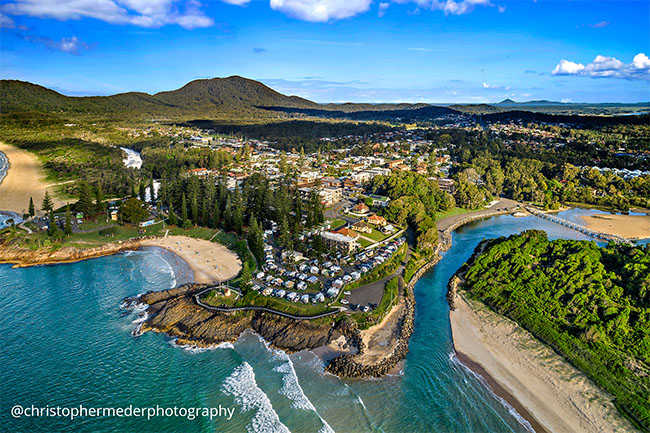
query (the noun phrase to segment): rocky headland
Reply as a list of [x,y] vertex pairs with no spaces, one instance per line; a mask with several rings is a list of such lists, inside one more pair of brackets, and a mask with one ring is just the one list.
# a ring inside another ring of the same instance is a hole
[[31,249],[18,247],[10,245],[3,245],[0,249],[0,263],[7,263],[12,264],[16,267],[24,267],[47,264],[68,263],[80,261],[88,259],[115,254],[122,251],[131,250],[137,250],[146,238],[138,238],[129,240],[115,242],[92,248],[63,247],[58,249],[46,248]]
[[200,347],[211,347],[226,342],[234,342],[245,330],[250,329],[259,335],[276,348],[291,352],[313,349],[327,344],[343,335],[351,335],[355,326],[348,319],[330,322],[288,319],[274,314],[258,311],[251,311],[226,313],[207,309],[197,304],[193,295],[206,288],[205,284],[190,284],[171,289],[147,293],[138,297],[125,299],[124,305],[134,307],[145,304],[147,317],[134,332],[136,335],[151,331],[163,333],[177,339],[176,344]]

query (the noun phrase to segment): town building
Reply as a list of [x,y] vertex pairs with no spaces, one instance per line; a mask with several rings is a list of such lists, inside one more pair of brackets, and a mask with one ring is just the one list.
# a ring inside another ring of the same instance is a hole
[[353,251],[356,247],[356,243],[354,238],[344,235],[340,233],[334,233],[325,231],[320,234],[325,244],[328,248],[342,252],[348,254]]
[[442,191],[447,192],[451,194],[453,194],[454,190],[454,183],[455,183],[453,179],[445,178],[436,178],[439,187]]

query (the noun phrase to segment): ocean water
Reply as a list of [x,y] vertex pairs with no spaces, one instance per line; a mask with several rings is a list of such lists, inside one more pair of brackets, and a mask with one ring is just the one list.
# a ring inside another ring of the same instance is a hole
[[6,175],[7,172],[9,167],[8,159],[4,153],[0,151],[0,183],[1,183]]
[[17,224],[23,221],[22,217],[16,213],[15,212],[5,211],[1,211],[0,209],[0,229],[4,228],[10,225],[10,220],[12,220],[13,224]]
[[[551,238],[585,239],[584,235],[535,217],[519,218],[500,216],[463,226],[453,236],[453,245],[437,266],[416,284],[416,325],[408,355],[399,374],[379,379],[346,380],[324,373],[321,361],[309,351],[290,355],[271,349],[253,333],[246,333],[235,343],[206,351],[178,347],[167,336],[149,333],[136,338],[130,333],[143,318],[141,311],[127,312],[119,307],[123,298],[143,292],[168,288],[188,277],[180,266],[170,264],[170,258],[155,250],[125,253],[71,264],[14,269],[0,264],[0,331],[4,337],[0,350],[0,430],[15,432],[347,432],[526,432],[530,427],[454,357],[445,293],[447,281],[483,238],[507,235],[531,228],[545,229]],[[227,408],[234,410],[232,419],[199,417],[144,417],[55,418],[33,417],[11,418],[10,409],[17,404],[26,407],[135,407]]]

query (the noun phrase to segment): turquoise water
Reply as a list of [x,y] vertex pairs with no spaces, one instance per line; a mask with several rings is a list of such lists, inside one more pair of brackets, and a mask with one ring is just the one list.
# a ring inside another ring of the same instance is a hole
[[0,152],[0,184],[4,178],[5,177],[9,167],[8,160],[7,156],[2,152]]
[[[585,239],[583,235],[537,218],[501,216],[467,225],[453,235],[453,248],[445,254],[440,263],[416,284],[416,327],[402,373],[381,379],[343,380],[323,372],[321,361],[308,351],[289,356],[269,349],[255,334],[245,334],[237,343],[208,351],[194,351],[174,346],[166,336],[148,333],[138,338],[130,334],[139,319],[139,312],[126,312],[119,307],[122,299],[142,292],[167,288],[182,280],[179,269],[174,270],[157,250],[121,254],[72,264],[15,269],[0,264],[0,331],[3,336],[0,361],[0,425],[5,432],[264,432],[287,431],[295,432],[523,432],[528,430],[524,422],[489,391],[479,379],[461,365],[452,354],[452,344],[445,293],[448,279],[472,252],[480,239],[519,232],[533,227],[547,230],[551,238]],[[129,418],[125,417],[82,418],[74,420],[63,418],[13,418],[8,414],[14,405],[30,406],[141,407],[226,407],[234,410],[233,419],[200,417],[191,421],[182,417]]]

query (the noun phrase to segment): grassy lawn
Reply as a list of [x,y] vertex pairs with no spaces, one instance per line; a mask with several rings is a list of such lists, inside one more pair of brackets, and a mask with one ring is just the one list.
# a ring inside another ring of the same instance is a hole
[[112,225],[117,225],[119,224],[115,221],[110,220],[108,221],[101,219],[103,220],[91,221],[85,221],[80,225],[80,229],[83,230],[93,230],[104,227]]
[[361,238],[359,238],[356,242],[360,244],[363,248],[365,248],[373,244],[373,243],[365,239]]
[[363,233],[362,235],[371,239],[372,239],[377,242],[380,242],[389,237],[391,235],[385,235],[377,229],[373,228],[371,233]]
[[[123,226],[115,225],[116,229],[115,233],[111,236],[102,235],[99,231],[87,233],[74,233],[63,238],[59,244],[53,241],[51,243],[60,247],[69,247],[88,248],[97,247],[108,243],[127,240],[145,235],[150,236],[163,236],[168,229],[170,235],[179,235],[208,240],[214,236],[217,230],[201,227],[196,227],[186,230],[177,227],[160,224],[156,224],[145,228],[145,233],[141,235],[139,227],[133,226]],[[22,240],[24,246],[28,247],[43,246],[47,245],[46,240],[50,240],[45,231],[39,231],[29,235],[25,235]],[[237,240],[236,236],[229,234],[219,234],[214,240],[224,244],[239,253],[242,247]],[[90,222],[90,226],[97,228],[110,223],[100,222]],[[87,229],[86,222],[82,225]],[[245,250],[245,243],[242,248]]]
[[214,290],[213,290],[203,295],[202,301],[209,305],[216,306],[231,306],[235,305],[236,301],[236,295],[226,296],[221,295]]
[[448,217],[451,217],[464,214],[473,212],[480,209],[468,209],[457,207],[454,208],[444,212],[439,212],[435,214],[435,218],[434,218],[436,222]]
[[290,314],[307,316],[311,315],[315,315],[327,312],[331,310],[325,303],[311,304],[296,303],[283,299],[262,295],[256,292],[252,291],[247,294],[242,298],[235,300],[234,296],[226,297],[218,295],[215,291],[211,291],[203,296],[203,300],[207,305],[222,306],[262,306]]
[[336,229],[346,224],[346,221],[342,219],[336,219],[331,222],[331,229]]

